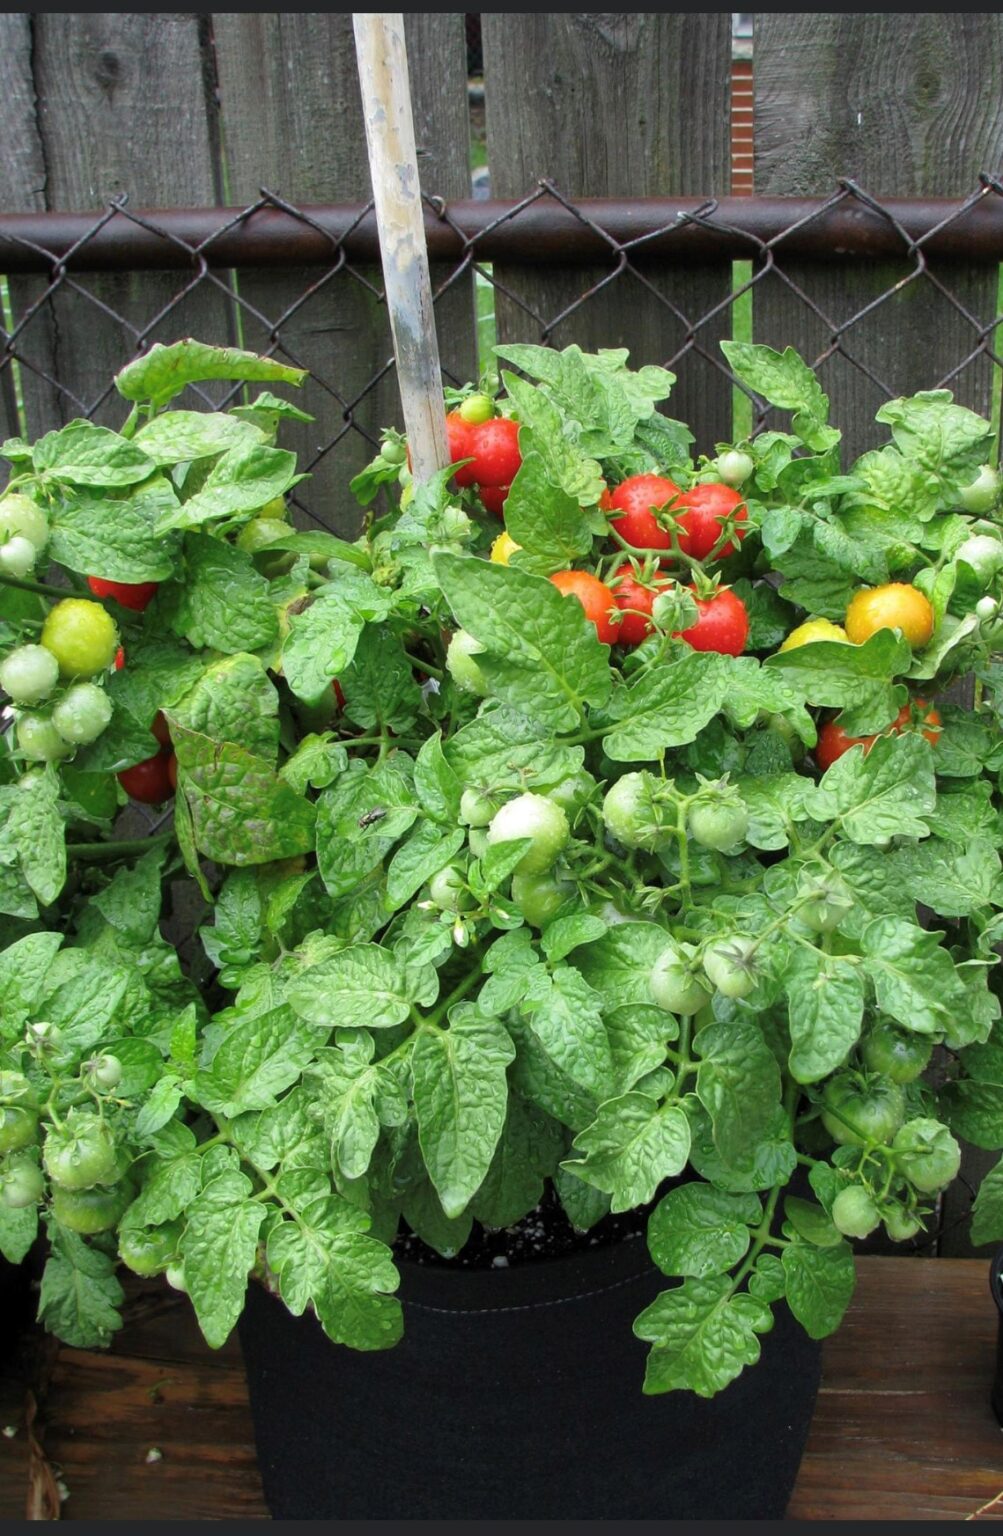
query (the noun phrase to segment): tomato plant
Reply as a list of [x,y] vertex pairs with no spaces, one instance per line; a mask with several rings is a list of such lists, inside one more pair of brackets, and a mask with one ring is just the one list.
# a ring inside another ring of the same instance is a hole
[[[962,1142],[1003,1147],[1003,1106],[995,1083],[1003,925],[1003,564],[991,426],[941,391],[885,403],[873,447],[858,459],[843,451],[812,372],[793,352],[724,342],[735,376],[782,417],[772,429],[695,457],[689,432],[664,408],[674,378],[658,366],[632,370],[623,354],[500,344],[497,359],[519,374],[443,394],[454,473],[416,484],[401,433],[390,430],[352,486],[361,506],[358,537],[294,531],[286,516],[297,472],[271,388],[297,388],[303,374],[279,361],[188,341],[139,355],[118,376],[122,432],[77,420],[37,445],[8,441],[11,489],[0,498],[0,675],[4,769],[0,786],[0,1251],[18,1263],[37,1234],[50,1251],[41,1292],[41,1323],[85,1348],[107,1345],[118,1301],[116,1262],[185,1290],[210,1344],[222,1345],[254,1276],[353,1348],[388,1346],[404,1321],[393,1291],[397,1230],[452,1253],[479,1224],[500,1232],[559,1203],[575,1227],[633,1210],[668,1279],[637,1328],[655,1344],[647,1387],[720,1392],[747,1366],[779,1300],[816,1338],[834,1328],[852,1287],[852,1243],[881,1227],[896,1242],[926,1230],[935,1196],[957,1175]],[[1003,1240],[995,1174],[975,1202],[975,1240]],[[200,414],[177,408],[184,388],[204,383],[243,403]],[[672,1309],[698,1316],[714,1316],[676,1349]],[[950,702],[962,677],[977,679],[972,708]],[[260,407],[241,398],[254,380],[269,386]]]

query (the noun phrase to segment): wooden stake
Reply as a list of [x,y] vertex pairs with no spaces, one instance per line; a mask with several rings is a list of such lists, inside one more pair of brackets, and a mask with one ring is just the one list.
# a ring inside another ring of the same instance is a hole
[[372,184],[389,314],[405,425],[416,483],[424,482],[450,462],[445,429],[441,373],[435,325],[415,145],[402,14],[355,13],[353,22]]

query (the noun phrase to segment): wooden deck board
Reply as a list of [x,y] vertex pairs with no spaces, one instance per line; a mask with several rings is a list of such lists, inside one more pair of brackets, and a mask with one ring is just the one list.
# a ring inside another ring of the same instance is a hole
[[[1003,1519],[1003,1436],[988,1405],[996,1345],[996,1315],[987,1290],[985,1261],[868,1257],[858,1260],[858,1289],[843,1327],[825,1346],[823,1381],[808,1445],[787,1517],[802,1520],[914,1520]],[[43,1449],[70,1494],[61,1510],[62,1519],[267,1519],[257,1472],[243,1370],[236,1339],[215,1354],[203,1344],[186,1301],[158,1282],[136,1282],[130,1291],[125,1326],[110,1353],[59,1349],[51,1361],[40,1416]],[[10,1367],[0,1373],[0,1425],[19,1425],[16,1436],[0,1439],[0,1519],[24,1517],[30,1455],[23,1423],[25,1379]]]

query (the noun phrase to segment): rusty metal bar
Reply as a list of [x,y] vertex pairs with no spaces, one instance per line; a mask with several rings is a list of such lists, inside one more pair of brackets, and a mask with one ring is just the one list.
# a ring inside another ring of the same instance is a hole
[[[826,199],[747,197],[656,199],[582,199],[574,209],[543,191],[523,202],[464,200],[446,205],[435,199],[424,211],[430,257],[438,261],[461,260],[471,242],[479,261],[590,264],[628,248],[632,257],[680,260],[753,257],[768,245],[779,255],[827,261],[900,257],[914,240],[927,256],[942,259],[1003,261],[1003,200],[994,186],[975,199],[888,199],[879,211],[848,192]],[[304,206],[301,218],[285,207],[259,205],[252,210],[212,208],[74,213],[0,214],[0,273],[47,273],[58,263],[73,271],[124,271],[186,269],[205,261],[211,268],[331,265],[340,250],[349,261],[376,262],[379,256],[375,216],[367,204]]]

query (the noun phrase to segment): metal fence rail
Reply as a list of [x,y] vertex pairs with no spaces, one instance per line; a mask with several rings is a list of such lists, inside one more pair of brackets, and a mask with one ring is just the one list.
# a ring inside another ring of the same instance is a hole
[[[1002,359],[997,334],[1003,318],[997,270],[1003,258],[1003,181],[986,173],[967,198],[879,201],[851,180],[841,180],[826,198],[570,199],[546,180],[517,202],[426,200],[426,229],[439,307],[468,299],[471,338],[477,326],[482,364],[494,336],[560,346],[602,327],[595,313],[615,286],[634,285],[638,303],[672,327],[663,355],[632,356],[684,373],[699,359],[734,413],[732,425],[755,429],[771,419],[766,406],[731,375],[717,344],[722,337],[776,341],[759,323],[781,298],[788,313],[800,315],[817,341],[807,360],[822,374],[838,359],[879,402],[903,391],[891,367],[876,363],[874,345],[857,346],[886,309],[917,293],[950,322],[951,356],[942,341],[930,350],[930,372],[913,387],[954,387],[980,409],[997,408]],[[115,397],[107,377],[93,390],[76,357],[96,327],[119,367],[152,343],[186,334],[191,298],[213,296],[216,332],[199,338],[248,345],[311,371],[303,403],[318,419],[297,447],[311,474],[338,461],[342,487],[388,423],[393,369],[372,204],[298,207],[267,190],[245,208],[134,210],[122,196],[100,214],[41,213],[0,215],[0,273],[4,273],[0,408],[6,430],[39,433],[77,415],[114,421]],[[324,304],[344,288],[364,296],[373,366],[346,385],[343,346],[358,347],[359,336],[331,345],[326,365],[302,354],[299,337],[323,330]],[[682,297],[686,275],[706,268],[725,273],[718,303],[694,314]],[[843,285],[851,300],[837,309],[811,276],[836,269],[855,275]],[[321,523],[345,525],[343,503],[338,517],[303,490],[302,510]],[[563,286],[556,308],[541,305],[541,273],[558,272]],[[269,307],[269,272],[282,274],[281,301]],[[202,402],[220,405],[240,391],[201,394]],[[289,301],[289,272],[302,275],[302,286]],[[982,274],[976,308],[969,276]],[[450,382],[465,382],[446,362]],[[875,292],[875,273],[888,280]]]

